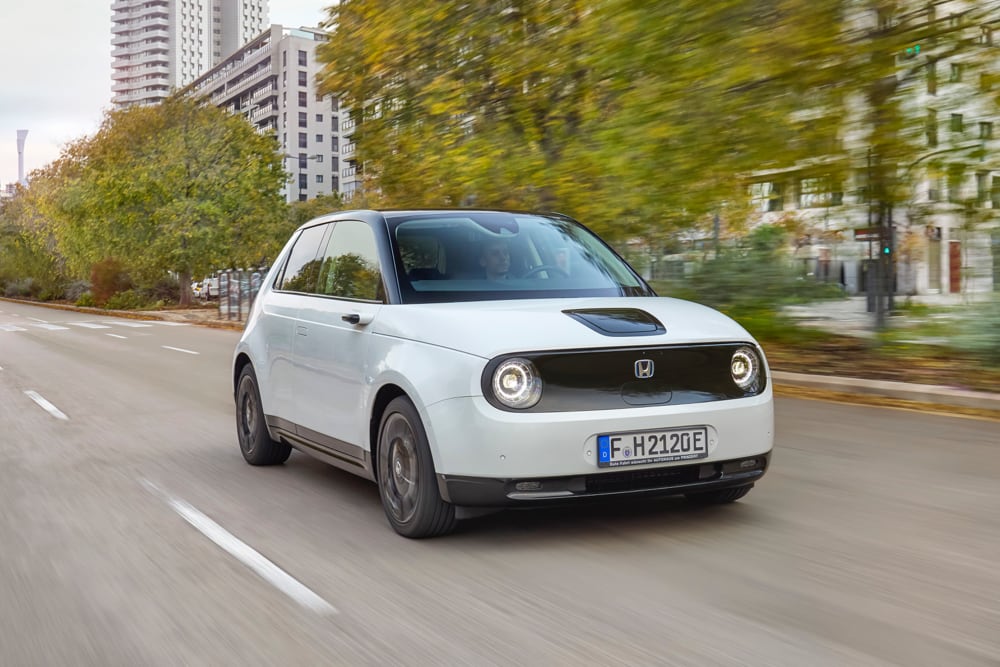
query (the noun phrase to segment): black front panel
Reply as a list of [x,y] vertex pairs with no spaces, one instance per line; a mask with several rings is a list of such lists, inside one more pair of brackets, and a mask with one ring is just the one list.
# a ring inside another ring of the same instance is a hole
[[544,385],[540,403],[527,411],[542,412],[617,409],[636,406],[679,405],[749,397],[761,393],[765,386],[763,367],[757,384],[745,390],[737,386],[732,378],[730,369],[733,352],[742,347],[749,347],[757,352],[758,361],[762,359],[757,347],[744,342],[679,346],[571,351],[507,355],[490,361],[483,376],[484,396],[498,408],[509,410],[493,400],[490,384],[493,370],[505,359],[515,357],[529,359],[536,367]]

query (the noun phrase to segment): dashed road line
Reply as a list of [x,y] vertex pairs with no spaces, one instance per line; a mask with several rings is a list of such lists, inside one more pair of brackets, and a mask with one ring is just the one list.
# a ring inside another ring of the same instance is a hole
[[26,318],[34,321],[42,323],[47,323],[47,320],[45,320],[37,318],[31,317]]
[[119,339],[127,339],[127,336],[119,335],[120,334],[107,333],[105,335]]
[[10,324],[0,324],[0,331],[16,332],[19,331],[26,331],[26,329]]
[[112,327],[106,325],[89,322],[66,322],[66,324],[79,327],[91,329],[107,329]]
[[188,350],[183,348],[179,348],[165,345],[161,345],[162,348],[175,351],[193,355],[199,355],[200,353],[196,351]]
[[172,496],[145,478],[138,480],[151,493],[162,500],[186,521],[213,542],[252,570],[262,578],[302,606],[319,614],[337,614],[337,609],[299,581],[287,573],[254,549],[230,533],[217,523],[184,500]]
[[68,417],[50,402],[33,390],[25,390],[24,392],[28,397],[54,417],[63,420],[68,420]]
[[61,330],[69,330],[69,327],[54,324],[44,323],[36,323],[38,324],[29,325],[34,327],[52,331]]
[[111,324],[133,328],[146,328],[151,327],[154,325],[144,323],[134,322],[115,321]]

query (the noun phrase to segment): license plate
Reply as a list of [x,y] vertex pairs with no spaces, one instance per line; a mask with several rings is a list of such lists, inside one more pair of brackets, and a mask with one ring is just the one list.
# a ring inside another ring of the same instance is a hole
[[650,431],[610,434],[598,436],[598,467],[616,467],[641,464],[658,463],[704,458],[708,456],[708,438],[707,427],[700,426]]

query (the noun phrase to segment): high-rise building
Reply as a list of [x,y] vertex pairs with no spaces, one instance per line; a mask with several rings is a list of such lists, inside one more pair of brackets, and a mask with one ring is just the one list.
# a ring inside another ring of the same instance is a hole
[[173,89],[185,86],[266,29],[269,22],[268,0],[112,0],[112,78],[113,104],[118,107],[154,104],[164,99]]
[[316,58],[316,47],[329,38],[326,33],[309,28],[290,29],[272,25],[199,77],[184,90],[188,94],[202,97],[208,102],[229,112],[242,114],[261,133],[274,132],[279,142],[289,180],[284,191],[288,201],[304,201],[323,194],[351,195],[360,185],[360,175],[353,161],[352,131],[335,97],[317,94],[316,77],[321,67]]

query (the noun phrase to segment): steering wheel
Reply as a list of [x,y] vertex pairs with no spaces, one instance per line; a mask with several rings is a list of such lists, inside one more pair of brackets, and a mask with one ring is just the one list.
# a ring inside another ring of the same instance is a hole
[[527,278],[531,277],[543,271],[553,271],[560,274],[565,278],[569,278],[569,273],[557,265],[539,265],[528,270],[522,277]]

